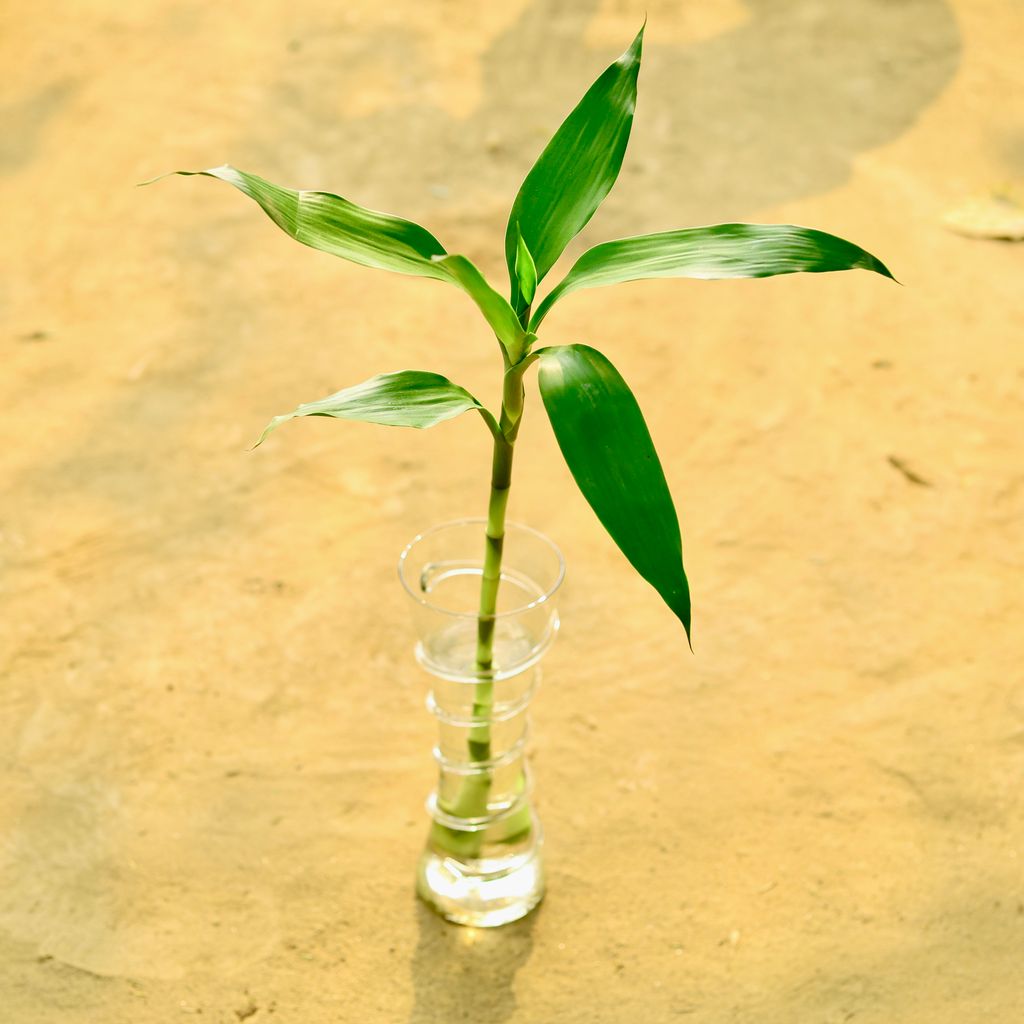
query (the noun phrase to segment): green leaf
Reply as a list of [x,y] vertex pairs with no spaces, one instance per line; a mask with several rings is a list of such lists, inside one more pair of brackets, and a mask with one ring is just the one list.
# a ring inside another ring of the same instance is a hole
[[179,171],[174,174],[208,176],[227,182],[258,203],[274,223],[296,240],[315,249],[373,268],[447,281],[456,285],[468,294],[478,306],[513,361],[521,357],[526,343],[526,335],[508,301],[492,289],[474,265],[466,257],[449,255],[439,241],[426,229],[410,221],[364,208],[334,194],[314,191],[297,191],[283,188],[255,175],[226,165],[202,171]]
[[184,176],[198,175],[217,178],[230,184],[258,203],[274,223],[296,240],[315,249],[373,268],[443,280],[447,273],[433,261],[433,257],[446,255],[446,250],[427,229],[409,221],[361,207],[337,195],[315,191],[299,191],[283,188],[257,176],[224,164],[208,170],[172,172]]
[[643,34],[642,28],[627,51],[600,76],[556,132],[525,179],[513,205],[506,232],[505,249],[515,308],[519,313],[526,305],[515,269],[519,231],[534,259],[537,281],[541,281],[574,236],[585,226],[616,181],[628,141],[635,107]]
[[529,327],[534,331],[558,298],[574,290],[649,278],[682,277],[701,279],[754,278],[802,272],[814,273],[858,269],[870,270],[892,279],[892,275],[882,262],[859,246],[826,232],[790,225],[769,225],[733,223],[683,229],[605,242],[587,250],[576,262],[564,279],[540,302]]
[[514,270],[520,293],[526,306],[532,304],[535,296],[537,284],[537,273],[535,263],[517,223],[516,229],[517,235],[517,246]]
[[493,431],[497,429],[492,416],[473,396],[441,375],[422,371],[406,370],[393,373],[377,375],[358,385],[345,389],[325,398],[301,405],[293,412],[275,417],[267,426],[254,446],[259,446],[273,429],[293,418],[309,416],[327,416],[393,426],[426,428],[474,409],[479,411]]
[[510,361],[515,364],[525,354],[530,342],[528,337],[512,307],[506,299],[492,288],[474,264],[462,255],[448,255],[435,258],[435,263],[444,269],[450,280],[464,290],[475,302],[508,354]]
[[689,640],[691,612],[688,582],[683,568],[680,533],[673,502],[644,418],[631,391],[611,363],[599,352],[584,345],[573,345],[539,349],[539,384],[543,401],[565,460],[587,501],[629,562],[659,593],[684,626]]

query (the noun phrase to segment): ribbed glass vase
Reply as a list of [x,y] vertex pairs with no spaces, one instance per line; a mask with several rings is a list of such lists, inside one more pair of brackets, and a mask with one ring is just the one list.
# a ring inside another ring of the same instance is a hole
[[[564,561],[557,547],[539,532],[517,524],[507,523],[496,614],[481,618],[478,613],[485,544],[485,519],[467,519],[441,525],[416,537],[403,551],[399,565],[400,580],[413,602],[417,660],[433,679],[426,705],[438,721],[439,739],[433,753],[438,766],[438,787],[427,802],[432,825],[417,870],[417,892],[423,900],[451,922],[482,927],[498,926],[525,916],[543,897],[542,831],[531,801],[530,779],[525,756],[528,706],[540,679],[539,662],[556,635],[559,622],[554,598],[564,577]],[[479,668],[480,637],[493,635],[489,669]]]

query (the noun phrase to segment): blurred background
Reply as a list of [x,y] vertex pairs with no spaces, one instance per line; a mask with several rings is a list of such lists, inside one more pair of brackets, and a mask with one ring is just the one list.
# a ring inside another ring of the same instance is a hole
[[[943,215],[1024,179],[1023,8],[1010,0],[643,0],[253,2],[8,0],[0,14],[0,185],[4,208],[0,289],[0,1016],[11,1024],[207,1021],[500,1021],[1017,1022],[1024,1013],[1022,512],[1024,508],[1022,247],[950,232]],[[448,927],[413,902],[411,873],[425,835],[434,735],[394,565],[401,547],[425,526],[485,510],[489,436],[468,416],[423,433],[317,419],[287,425],[255,453],[246,450],[271,416],[385,370],[439,371],[496,405],[500,362],[475,309],[455,288],[366,270],[296,245],[226,185],[196,177],[133,187],[162,171],[231,163],[291,187],[324,189],[419,222],[501,282],[504,221],[521,179],[578,96],[634,36],[646,11],[648,24],[633,140],[615,191],[566,256],[605,238],[720,220],[800,222],[851,238],[884,259],[904,286],[859,273],[734,282],[646,282],[569,297],[544,324],[547,343],[594,343],[618,365],[643,407],[679,509],[694,601],[694,656],[671,614],[623,560],[577,492],[530,390],[510,514],[555,538],[568,557],[562,631],[533,710],[533,764],[551,885],[539,914],[495,934]]]

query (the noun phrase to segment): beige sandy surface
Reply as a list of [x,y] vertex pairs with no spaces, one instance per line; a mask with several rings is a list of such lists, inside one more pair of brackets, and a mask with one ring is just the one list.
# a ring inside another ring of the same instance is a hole
[[[1022,245],[961,239],[940,227],[942,213],[972,194],[1024,176],[1024,7],[1010,0],[738,0],[697,4],[597,0],[226,3],[7,0],[0,18],[0,195],[2,202],[0,469],[0,1020],[5,1024],[428,1022],[951,1024],[1024,1021],[1024,766]],[[620,234],[723,219],[803,222],[849,236],[884,257],[904,287],[863,273],[731,283],[647,282],[568,298],[546,322],[547,342],[587,341],[610,354],[643,404],[679,506],[695,604],[695,657],[656,594],[635,578],[576,492],[531,392],[511,512],[559,540],[570,564],[561,634],[534,709],[533,762],[550,868],[550,895],[534,917],[496,933],[450,928],[414,903],[410,880],[424,832],[433,729],[393,563],[420,527],[483,510],[488,436],[468,416],[423,434],[322,420],[290,424],[255,454],[245,450],[269,416],[385,369],[439,370],[488,399],[496,397],[496,351],[466,298],[441,284],[376,274],[294,245],[225,185],[180,178],[140,191],[132,183],[169,169],[232,162],[290,185],[329,189],[420,221],[499,279],[504,218],[520,179],[573,100],[634,32],[646,5],[650,20],[634,141],[616,192],[571,250]]]

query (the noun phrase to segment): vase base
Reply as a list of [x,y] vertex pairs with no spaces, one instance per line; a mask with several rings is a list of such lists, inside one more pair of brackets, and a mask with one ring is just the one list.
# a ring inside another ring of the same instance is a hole
[[497,927],[522,918],[537,906],[543,897],[545,884],[540,842],[516,856],[475,861],[461,861],[428,848],[422,855],[417,872],[417,895],[429,906],[447,920],[462,925],[477,927]]

